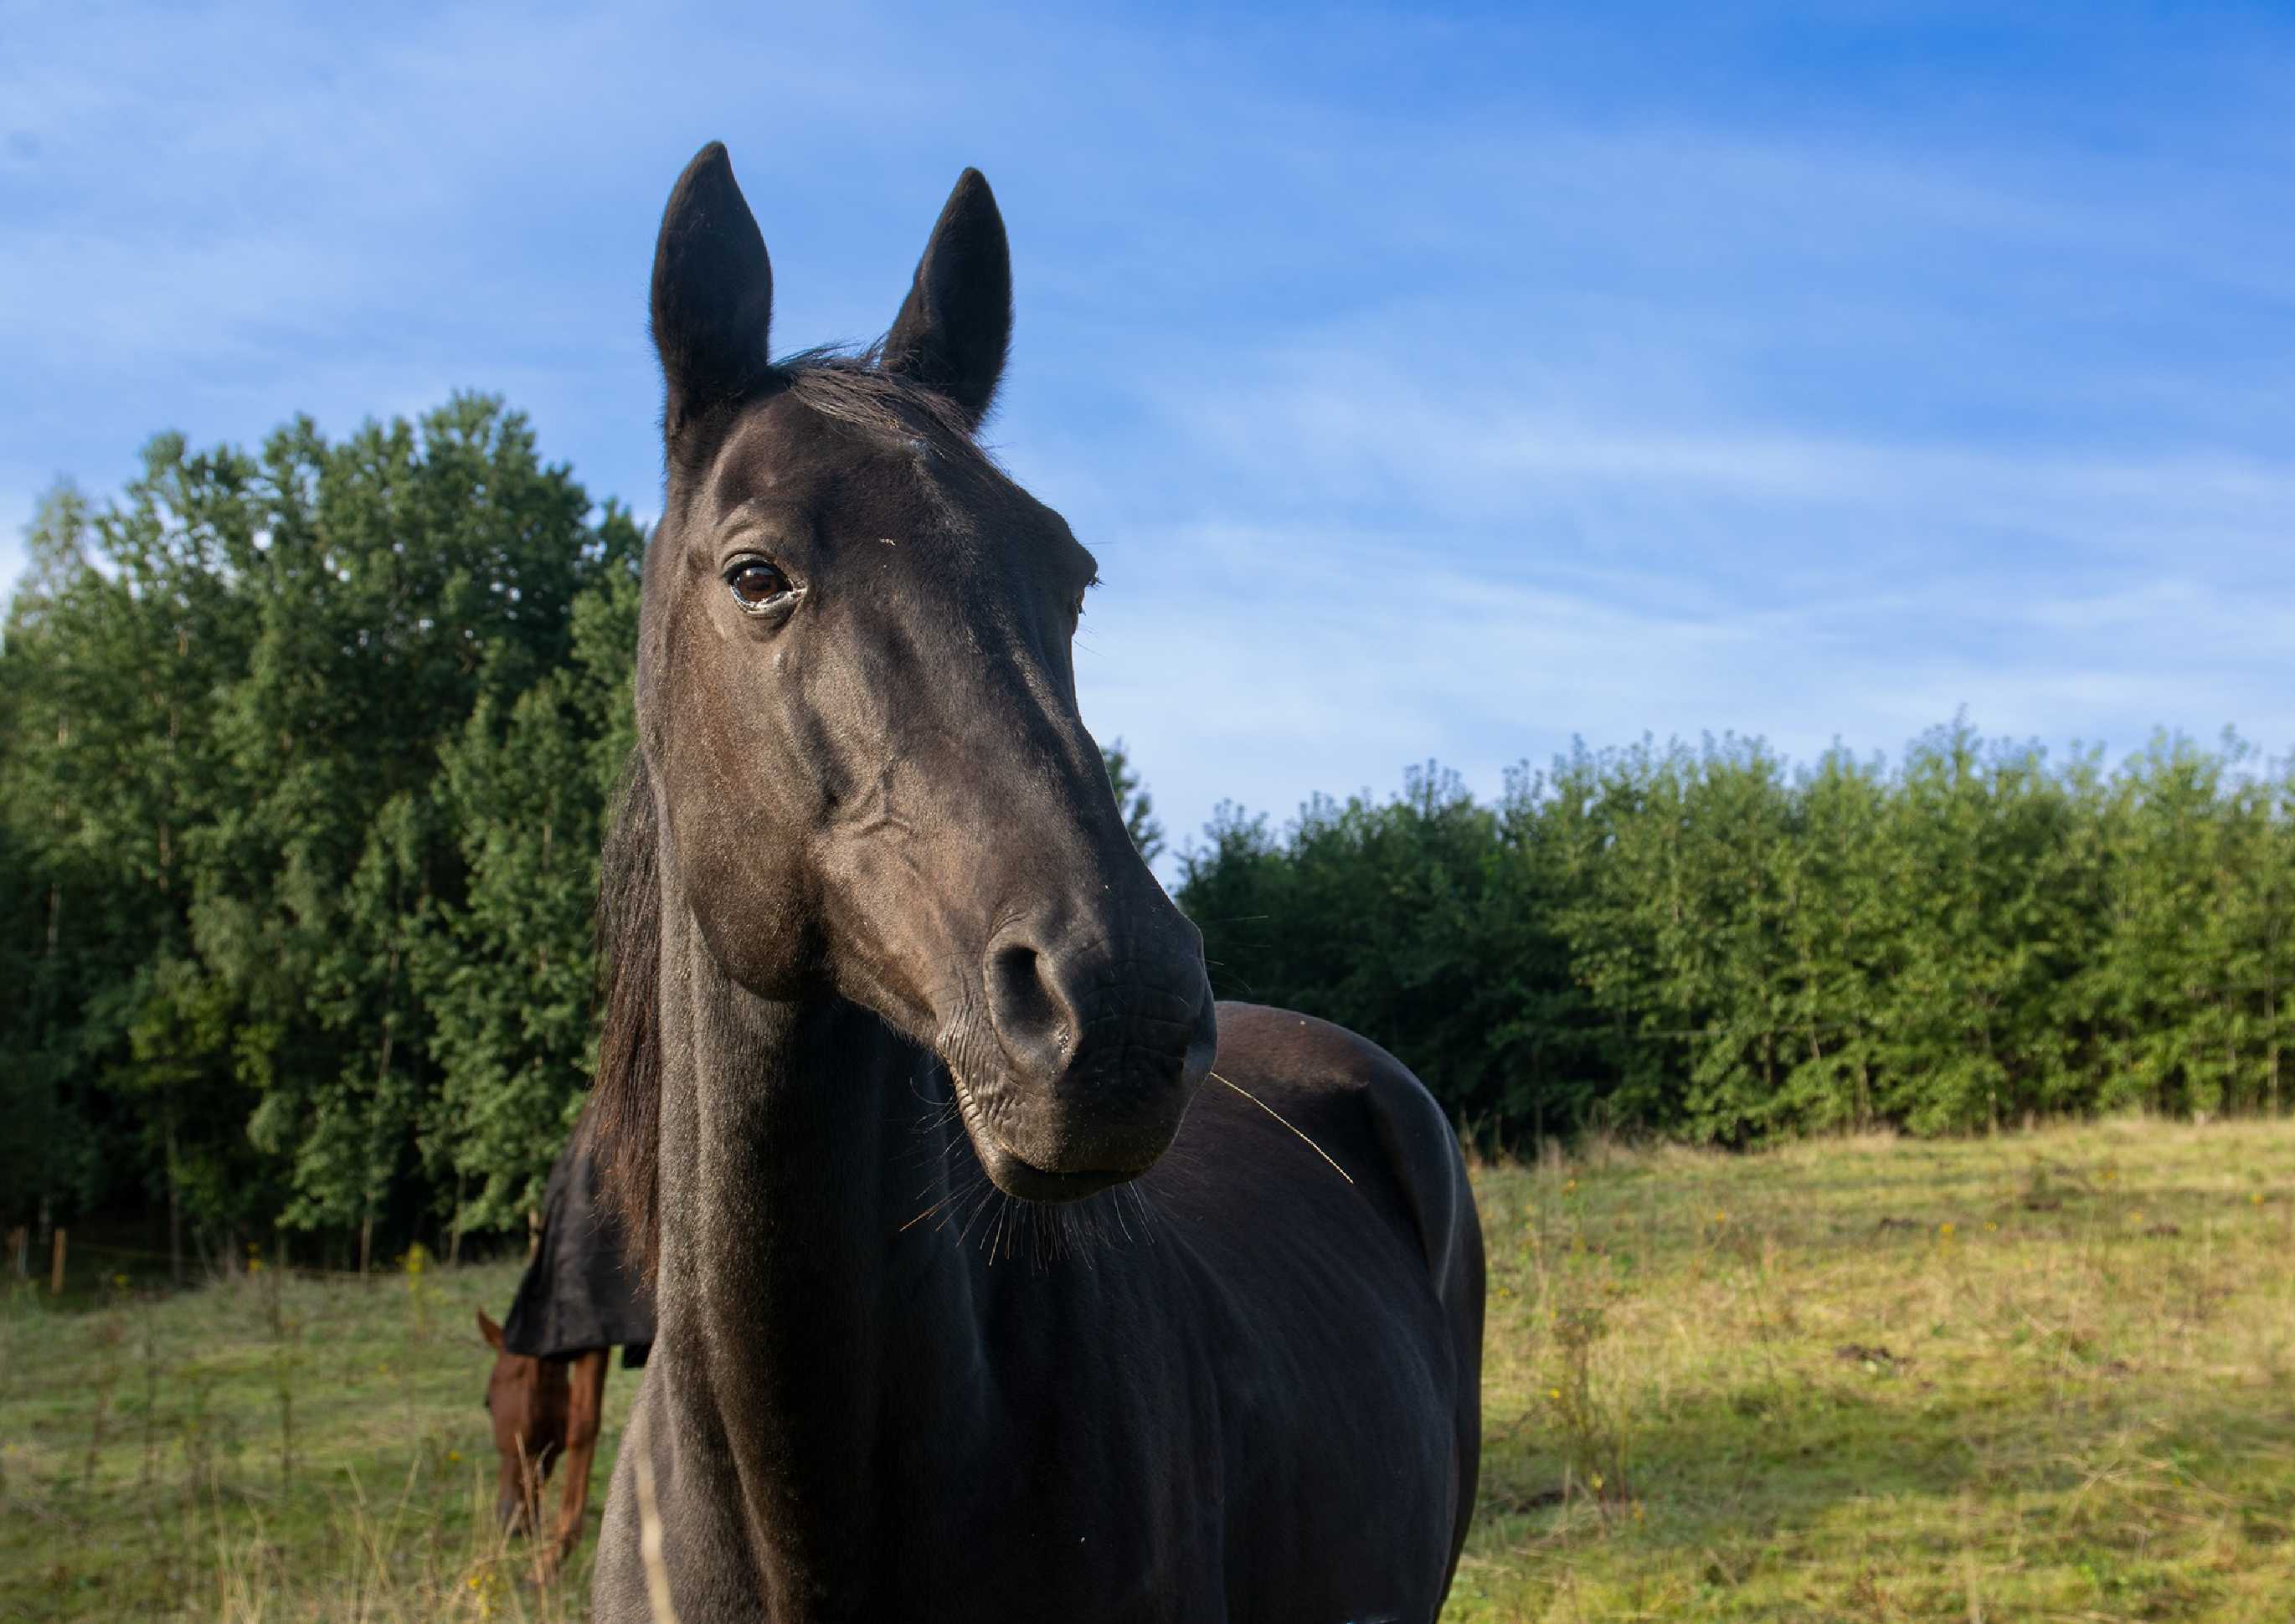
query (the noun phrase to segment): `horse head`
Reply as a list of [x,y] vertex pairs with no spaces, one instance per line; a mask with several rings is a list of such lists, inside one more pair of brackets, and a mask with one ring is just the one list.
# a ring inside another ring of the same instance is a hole
[[491,1417],[499,1460],[496,1512],[502,1527],[514,1532],[535,1526],[540,1492],[566,1448],[570,1408],[568,1374],[564,1362],[514,1354],[504,1348],[501,1327],[481,1310],[476,1314],[480,1335],[497,1355],[488,1380],[486,1401]]
[[[1012,321],[1005,227],[985,181],[968,170],[949,198],[886,338],[866,354],[769,359],[773,279],[763,240],[720,145],[694,159],[673,192],[660,231],[651,289],[652,330],[666,380],[666,501],[645,563],[635,699],[642,774],[624,820],[648,837],[641,909],[685,908],[724,974],[757,997],[793,1002],[830,992],[864,1007],[944,1061],[970,1141],[987,1176],[1009,1196],[1052,1202],[1077,1199],[1140,1173],[1167,1147],[1213,1054],[1213,1008],[1199,939],[1131,845],[1100,753],[1079,718],[1071,646],[1097,564],[1062,517],[1006,476],[975,438],[1000,379]],[[622,1039],[610,1012],[599,1090],[612,1111]],[[647,1235],[651,1168],[617,1179]],[[625,1155],[647,1155],[656,1137],[641,1130],[615,1136]],[[650,987],[625,1002],[633,1024],[650,1021]]]

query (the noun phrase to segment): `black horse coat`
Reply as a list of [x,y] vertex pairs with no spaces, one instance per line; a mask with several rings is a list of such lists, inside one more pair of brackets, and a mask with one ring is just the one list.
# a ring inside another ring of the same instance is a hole
[[503,1347],[512,1354],[559,1359],[593,1349],[623,1346],[625,1368],[642,1366],[656,1334],[653,1296],[637,1264],[625,1254],[621,1221],[600,1187],[599,1170],[592,1159],[570,1141],[553,1166],[547,1183],[539,1245],[521,1281],[502,1327]]

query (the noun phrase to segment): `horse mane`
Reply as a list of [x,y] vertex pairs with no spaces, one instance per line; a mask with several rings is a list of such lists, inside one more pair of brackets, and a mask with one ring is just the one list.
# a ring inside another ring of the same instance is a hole
[[657,833],[654,796],[641,754],[634,749],[625,768],[602,853],[595,928],[601,1017],[594,1083],[577,1130],[583,1150],[599,1162],[608,1204],[622,1220],[625,1254],[649,1280],[657,1259],[662,1063],[658,1020],[661,932]]

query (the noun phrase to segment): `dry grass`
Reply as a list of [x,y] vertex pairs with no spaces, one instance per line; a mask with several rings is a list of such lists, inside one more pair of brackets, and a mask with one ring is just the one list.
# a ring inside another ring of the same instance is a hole
[[[2295,1618],[2295,1124],[2128,1122],[1954,1144],[1840,1138],[1741,1158],[1599,1143],[1579,1157],[1477,1170],[1493,1264],[1483,1505],[1449,1620],[2255,1620]],[[505,1303],[516,1269],[493,1266],[358,1283],[249,1278],[172,1298],[127,1296],[65,1313],[20,1293],[0,1316],[0,1619],[560,1620],[580,1617],[588,1544],[557,1586],[537,1590],[491,1527],[492,1465],[471,1308]],[[634,1382],[615,1374],[600,1462],[610,1461]]]
[[[531,1549],[500,1535],[493,1521],[494,1458],[481,1400],[491,1354],[480,1345],[470,1316],[480,1304],[499,1315],[518,1278],[514,1265],[399,1273],[371,1281],[289,1279],[261,1273],[176,1296],[136,1296],[117,1290],[95,1308],[60,1313],[23,1290],[0,1313],[0,1620],[220,1620],[246,1624],[316,1620],[401,1624],[421,1620],[551,1624],[580,1619],[587,1589],[587,1546],[557,1582],[538,1588],[526,1577]],[[635,1381],[618,1373],[609,1381],[603,1461],[609,1461]]]
[[2122,1122],[1978,1141],[1931,1145],[1866,1136],[1740,1158],[1606,1146],[1588,1160],[1484,1172],[1479,1181],[1493,1265],[1483,1508],[1448,1618],[1457,1620],[1642,1619],[2288,1620],[2295,1604],[2295,1124]]

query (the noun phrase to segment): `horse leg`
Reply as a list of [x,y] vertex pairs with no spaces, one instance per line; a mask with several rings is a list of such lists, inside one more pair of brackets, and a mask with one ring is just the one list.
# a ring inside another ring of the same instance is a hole
[[600,1424],[603,1395],[612,1350],[600,1349],[584,1351],[569,1361],[568,1423],[565,1451],[559,1465],[562,1476],[559,1514],[552,1538],[542,1558],[547,1570],[554,1571],[579,1541],[584,1526],[592,1466]]

